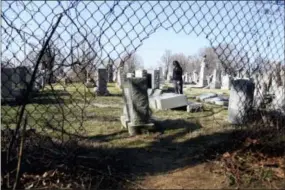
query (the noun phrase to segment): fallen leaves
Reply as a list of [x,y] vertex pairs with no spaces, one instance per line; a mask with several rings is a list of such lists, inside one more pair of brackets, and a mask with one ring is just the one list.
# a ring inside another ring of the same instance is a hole
[[254,181],[260,181],[265,184],[271,182],[275,179],[280,180],[285,180],[285,160],[284,156],[272,156],[266,155],[259,151],[259,149],[255,149],[255,151],[251,151],[251,147],[254,147],[261,144],[260,139],[246,138],[244,142],[242,147],[238,150],[231,152],[226,152],[221,156],[221,160],[223,164],[224,170],[229,180],[229,185],[235,185],[239,186],[248,183],[247,185]]

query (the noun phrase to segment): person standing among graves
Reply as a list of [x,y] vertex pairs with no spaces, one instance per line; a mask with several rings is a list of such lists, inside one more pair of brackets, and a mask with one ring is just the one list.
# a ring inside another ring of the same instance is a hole
[[175,60],[174,62],[173,60],[173,67],[174,65],[173,72],[173,80],[175,91],[175,93],[179,94],[183,94],[183,85],[182,76],[183,72],[182,68],[179,63],[179,62]]

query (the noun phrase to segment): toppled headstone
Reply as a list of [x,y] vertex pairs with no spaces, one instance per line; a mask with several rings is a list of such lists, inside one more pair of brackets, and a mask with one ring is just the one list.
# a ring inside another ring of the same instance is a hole
[[202,103],[192,102],[188,102],[187,108],[187,112],[198,112],[203,110],[203,104]]
[[196,100],[204,101],[204,100],[215,97],[218,95],[215,93],[205,93],[207,94],[203,94],[201,95],[196,97]]
[[157,109],[162,110],[172,109],[175,108],[186,106],[188,105],[187,97],[185,95],[181,94],[169,93],[165,93],[160,96],[152,97],[155,99],[156,103],[156,105]]
[[223,106],[227,106],[228,104],[228,98],[226,97],[224,97],[220,95],[217,95],[219,96],[215,97],[203,100],[207,103],[209,103]]

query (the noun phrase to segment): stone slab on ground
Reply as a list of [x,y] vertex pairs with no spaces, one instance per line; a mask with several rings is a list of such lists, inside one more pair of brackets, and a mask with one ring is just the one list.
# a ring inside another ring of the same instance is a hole
[[155,107],[153,102],[152,105],[152,106],[159,110],[164,110],[176,108],[186,106],[188,105],[187,97],[186,96],[182,94],[169,93],[165,93],[159,96],[151,97],[155,100],[151,100],[151,101],[155,101]]
[[219,94],[219,96],[211,98],[205,99],[204,102],[214,104],[223,106],[227,106],[228,104],[228,98],[223,96],[220,96]]
[[216,100],[217,101],[223,100],[219,97],[213,97],[211,98],[205,99],[204,102],[214,104]]
[[187,108],[187,112],[198,112],[203,110],[203,104],[202,103],[192,102],[188,102]]
[[218,100],[216,100],[215,103],[216,105],[227,106],[228,106],[228,101]]
[[203,101],[207,99],[216,97],[219,96],[215,93],[205,93],[207,94],[203,94],[196,97],[196,100],[200,100]]

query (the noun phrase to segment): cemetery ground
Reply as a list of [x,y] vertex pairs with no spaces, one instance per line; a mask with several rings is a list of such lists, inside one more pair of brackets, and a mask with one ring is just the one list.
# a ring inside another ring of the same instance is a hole
[[[109,96],[94,96],[91,89],[86,88],[80,84],[69,84],[66,89],[59,85],[54,85],[54,90],[58,98],[51,94],[51,90],[47,88],[40,92],[33,101],[28,104],[27,109],[31,116],[28,121],[28,131],[30,125],[37,130],[27,133],[24,148],[24,163],[21,170],[27,173],[21,177],[20,182],[25,187],[88,187],[101,189],[108,188],[153,188],[158,189],[205,188],[232,188],[236,187],[261,188],[285,188],[284,178],[285,173],[284,148],[285,136],[283,132],[274,133],[275,129],[261,126],[260,130],[230,126],[227,122],[227,107],[205,104],[202,112],[189,113],[185,111],[174,110],[160,111],[153,111],[153,116],[156,120],[156,128],[139,136],[130,137],[126,129],[122,129],[120,121],[123,102],[120,90],[113,84],[108,84]],[[2,129],[7,125],[15,127],[17,106],[2,105]],[[62,131],[66,134],[60,138],[70,138],[74,140],[69,145],[62,148],[60,144],[51,143],[47,135],[58,136]],[[190,100],[204,92],[218,92],[228,94],[228,91],[205,89],[184,90]],[[83,128],[79,128],[80,118],[84,118]],[[5,138],[1,138],[2,151],[5,145]],[[37,147],[30,147],[30,142],[37,142]],[[63,120],[65,121],[65,128],[60,127]],[[3,168],[3,150],[2,153],[2,171],[8,168]],[[85,99],[82,95],[88,90]]]

